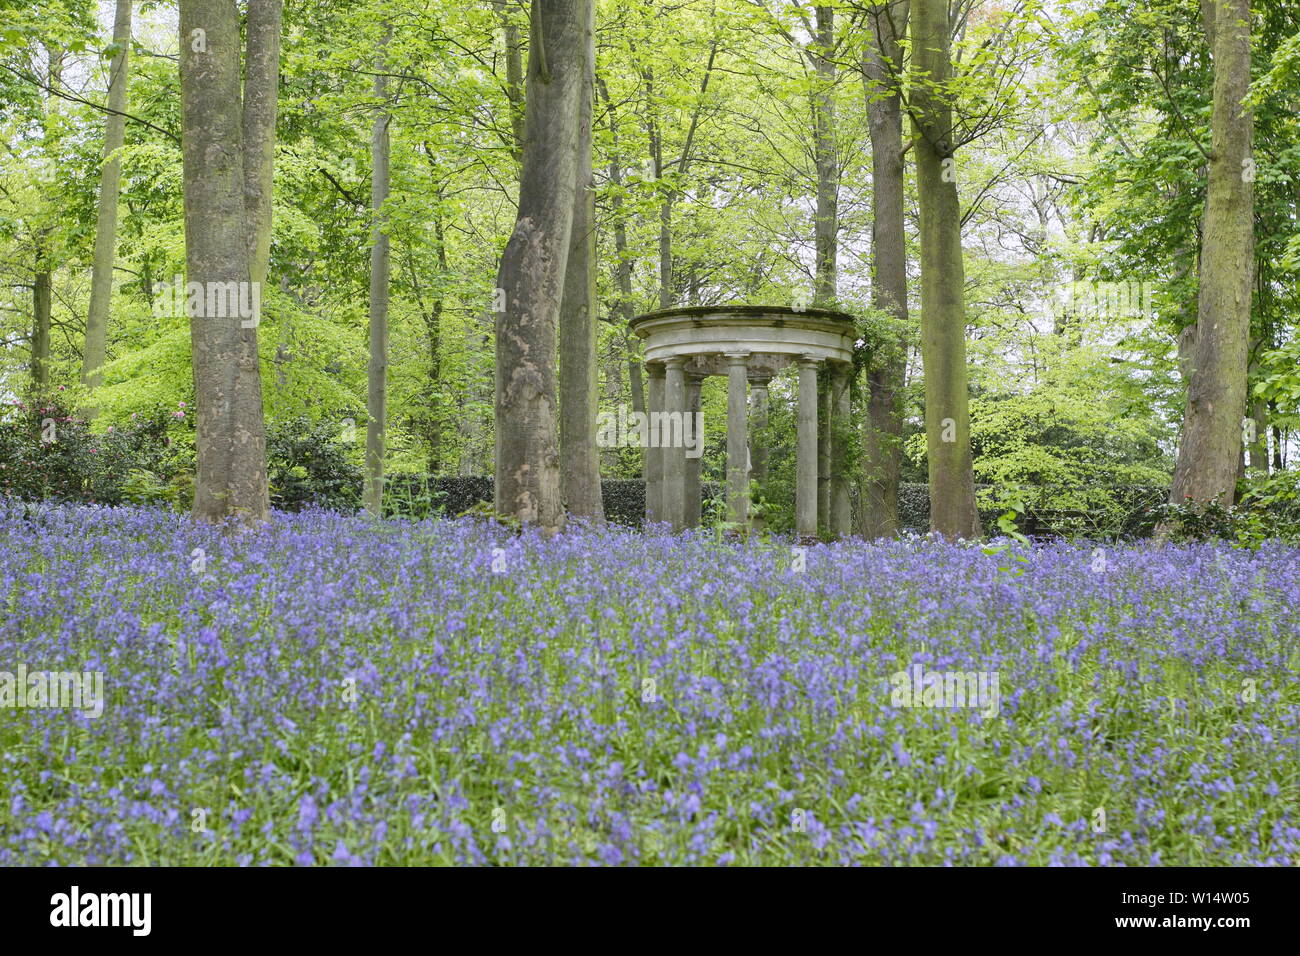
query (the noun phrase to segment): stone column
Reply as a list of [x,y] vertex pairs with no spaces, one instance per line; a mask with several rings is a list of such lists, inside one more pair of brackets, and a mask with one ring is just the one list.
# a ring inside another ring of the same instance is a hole
[[796,523],[797,534],[802,537],[815,537],[817,533],[818,435],[817,422],[818,401],[817,374],[819,361],[815,356],[804,355],[799,362],[799,376],[797,440]]
[[[768,450],[765,443],[765,431],[768,421],[768,411],[769,397],[768,392],[769,378],[755,378],[750,380],[751,450],[751,480],[762,481],[766,476],[767,470]],[[762,515],[753,515],[751,519],[751,525],[755,531],[762,530],[763,520]]]
[[818,520],[819,528],[828,528],[830,523],[832,442],[830,427],[831,404],[830,365],[826,362],[821,369],[818,382],[818,443],[817,460],[818,478],[817,482]]
[[[669,434],[660,434],[660,439],[669,438],[668,447],[661,449],[663,463],[662,520],[668,521],[674,531],[681,531],[685,525],[685,492],[686,462],[680,427],[662,430]],[[680,356],[666,360],[665,393],[665,410],[672,420],[673,413],[677,413],[677,425],[681,425],[680,417],[686,412],[685,359]]]
[[838,436],[844,436],[850,426],[850,382],[851,366],[844,364],[835,364],[831,374],[830,428],[832,449],[830,517],[829,530],[832,537],[839,539],[848,537],[851,530],[851,508],[848,471],[850,463],[847,459],[846,450]]
[[[685,458],[685,491],[684,498],[685,508],[684,525],[688,528],[694,528],[699,526],[702,514],[701,471],[701,457],[694,456],[694,450],[688,449],[692,453]],[[702,452],[703,446],[702,429],[697,431],[695,427],[698,420],[696,416],[701,410],[701,386],[704,375],[691,374],[686,377],[686,405],[690,424],[693,448]],[[683,428],[686,428],[688,418],[684,417]]]
[[658,442],[655,414],[663,411],[664,405],[665,367],[658,362],[645,364],[648,380],[646,402],[647,422],[646,426],[647,446],[644,451],[644,470],[646,482],[646,522],[650,523],[664,520],[662,499],[663,477],[663,457]]
[[747,387],[749,353],[726,353],[728,372],[727,476],[727,500],[729,521],[743,526],[748,520],[749,467]]

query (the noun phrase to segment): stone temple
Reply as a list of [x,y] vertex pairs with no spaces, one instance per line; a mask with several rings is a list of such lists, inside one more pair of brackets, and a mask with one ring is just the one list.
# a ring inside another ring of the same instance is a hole
[[[673,308],[640,315],[630,321],[630,329],[643,340],[648,379],[646,412],[691,414],[700,411],[700,383],[711,374],[728,378],[727,451],[727,502],[729,521],[749,525],[749,480],[764,476],[767,449],[749,446],[749,421],[752,414],[756,429],[767,421],[768,385],[776,373],[793,364],[798,366],[796,530],[801,537],[816,537],[821,526],[833,537],[846,537],[850,529],[849,479],[837,464],[841,450],[834,448],[834,437],[849,426],[849,390],[855,329],[851,315],[818,308],[736,305]],[[700,459],[688,457],[681,441],[646,449],[647,521],[667,522],[674,530],[698,526],[701,515]]]

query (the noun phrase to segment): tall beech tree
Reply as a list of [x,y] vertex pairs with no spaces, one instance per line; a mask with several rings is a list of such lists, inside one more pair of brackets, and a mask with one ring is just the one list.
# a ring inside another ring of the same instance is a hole
[[[241,43],[239,13],[235,0],[180,0],[180,49],[184,214],[188,279],[213,300],[216,290],[245,287],[253,281],[250,224],[255,221],[246,196],[247,171],[252,164],[264,170],[265,156],[250,151],[244,130],[268,126],[266,112],[274,109],[276,69],[251,70],[241,92]],[[199,520],[218,521],[232,517],[245,524],[265,520],[269,510],[265,432],[257,340],[257,318],[240,317],[239,310],[224,309],[222,315],[193,315],[190,320],[192,359],[197,410],[196,443],[197,469],[193,513]],[[250,38],[280,33],[280,0],[249,0],[248,31]],[[262,151],[270,149],[274,138],[267,136],[259,143]]]
[[553,533],[564,525],[557,430],[556,336],[569,259],[578,177],[582,103],[588,87],[589,0],[534,0],[531,13],[531,37],[525,100],[525,133],[517,218],[499,267],[497,283],[495,378],[495,512]]
[[[862,69],[872,155],[872,306],[905,323],[908,317],[906,244],[904,210],[904,153],[901,98],[898,87],[902,58],[900,41],[907,28],[910,0],[895,0],[868,7]],[[879,350],[882,358],[868,373],[868,410],[863,424],[864,486],[856,530],[867,538],[892,537],[899,532],[898,493],[902,452],[902,397],[908,344],[903,337]]]
[[[130,44],[132,32],[132,0],[117,0],[113,36],[114,55],[111,61],[105,120],[104,161],[101,172],[93,258],[90,302],[88,308],[81,381],[93,390],[102,383],[102,367],[106,359],[107,337],[115,261],[118,209],[122,166],[118,154],[124,143]],[[56,86],[51,76],[51,87]]]
[[600,523],[604,520],[598,449],[595,443],[597,412],[597,329],[595,188],[592,165],[592,122],[595,91],[595,12],[593,0],[584,0],[583,81],[578,105],[578,132],[574,208],[559,323],[560,359],[560,440],[562,493],[567,513]]
[[[34,258],[32,345],[31,374],[33,388],[38,393],[47,388],[50,382],[50,340],[52,313],[53,267],[51,244],[53,225],[48,223],[38,229],[35,239]],[[45,97],[42,130],[42,149],[45,163],[52,165],[55,160],[55,145],[58,123],[58,99],[52,92]],[[61,81],[63,50],[56,44],[46,44],[48,86],[50,90],[56,89]]]
[[[1214,457],[1221,473],[1195,496],[1223,493],[1241,468],[1242,416],[1255,422],[1242,484],[1254,501],[1291,481],[1300,422],[1295,154],[1300,131],[1295,104],[1300,6],[1251,4],[1251,146],[1217,156],[1207,205],[1216,70],[1229,79],[1218,31],[1219,0],[1164,0],[947,3],[950,74],[933,74],[941,43],[913,45],[915,0],[691,0],[655,5],[614,2],[596,8],[599,61],[591,166],[586,157],[587,89],[573,91],[542,18],[564,18],[549,3],[380,0],[284,6],[286,57],[276,104],[279,32],[267,4],[233,0],[242,32],[236,137],[206,133],[209,150],[181,154],[177,68],[157,29],[174,30],[174,4],[132,3],[124,148],[104,154],[108,85],[121,90],[114,1],[59,3],[13,7],[0,34],[0,82],[9,148],[0,147],[0,337],[0,384],[15,397],[69,391],[119,436],[161,408],[187,411],[167,427],[190,429],[198,368],[204,488],[222,485],[211,417],[236,414],[203,377],[252,374],[251,342],[216,360],[190,339],[249,336],[212,317],[176,317],[160,283],[186,271],[181,164],[239,162],[248,283],[263,281],[261,339],[278,384],[265,392],[267,426],[292,454],[365,417],[373,435],[330,453],[340,472],[314,486],[340,489],[375,463],[382,428],[383,470],[483,476],[493,471],[495,281],[518,215],[531,53],[546,66],[534,96],[534,163],[505,283],[514,290],[502,336],[503,437],[538,426],[503,477],[504,513],[541,515],[537,487],[557,488],[553,512],[597,516],[595,451],[605,480],[640,476],[639,449],[593,447],[590,431],[593,316],[600,411],[646,407],[642,344],[627,320],[658,305],[783,302],[799,288],[860,317],[865,362],[854,412],[864,459],[854,528],[874,538],[896,528],[895,487],[935,477],[936,522],[950,534],[971,534],[966,467],[965,364],[974,480],[995,496],[1022,491],[1027,505],[1099,518],[1123,507],[1122,486],[1170,487],[1179,454],[1179,496]],[[758,497],[770,531],[793,522],[794,400],[788,373],[770,383],[765,440],[752,448]],[[381,347],[374,205],[375,74],[382,24],[392,22],[394,42],[382,53],[389,92],[418,89],[420,96],[390,96],[392,182],[382,210],[391,247],[387,350]],[[1221,203],[1254,167],[1252,300],[1245,376],[1235,320],[1244,313],[1246,274],[1225,250]],[[710,436],[698,463],[705,477],[725,471],[725,390],[715,378],[699,391]],[[112,275],[104,381],[84,390],[87,304],[100,317]],[[192,252],[210,263],[225,207],[191,196]],[[99,212],[117,212],[116,262],[92,290],[92,249]],[[165,462],[141,464],[164,481],[192,465],[185,440]],[[118,201],[98,203],[102,177],[122,157]],[[223,56],[206,31],[201,45],[185,37],[186,62]],[[228,84],[195,114],[205,124],[233,96]],[[945,139],[927,97],[951,112],[951,136]],[[911,330],[925,304],[927,343]],[[923,382],[930,387],[929,439],[924,429]],[[211,197],[221,181],[189,174]],[[387,352],[383,392],[369,387]],[[590,49],[572,70],[588,82]],[[1218,446],[1204,445],[1213,408]],[[273,142],[276,224],[270,232]],[[923,210],[911,185],[917,161]]]
[[840,166],[837,149],[835,97],[837,44],[835,38],[834,7],[819,4],[815,9],[814,42],[809,45],[808,56],[814,72],[815,84],[812,94],[814,125],[813,155],[816,173],[815,252],[815,281],[814,300],[818,305],[833,307],[838,295],[838,210],[840,179]]
[[366,460],[363,496],[365,509],[377,517],[382,515],[388,395],[389,333],[388,323],[390,266],[390,242],[382,209],[388,198],[390,185],[390,115],[387,105],[387,77],[381,62],[373,82],[374,95],[379,105],[373,122],[371,148],[372,167],[371,188],[371,208],[374,223],[370,262],[369,311],[369,341]]
[[948,0],[912,0],[912,93],[910,103],[919,200],[921,253],[922,356],[925,375],[925,418],[932,530],[950,537],[979,537],[980,527],[974,492],[965,342],[964,268],[961,238],[962,218],[956,180],[957,169],[949,86],[951,31]]
[[246,27],[244,102],[242,118],[244,154],[244,190],[248,227],[251,282],[260,284],[266,281],[269,264],[272,223],[272,194],[283,0],[254,0],[250,4]]
[[1251,51],[1251,0],[1202,0],[1204,26],[1213,54],[1214,80],[1208,179],[1201,245],[1197,320],[1185,339],[1189,362],[1183,430],[1171,491],[1171,502],[1219,500],[1231,505],[1243,457],[1242,420],[1247,411],[1246,397],[1254,257],[1252,148],[1253,112],[1244,102],[1250,85]]

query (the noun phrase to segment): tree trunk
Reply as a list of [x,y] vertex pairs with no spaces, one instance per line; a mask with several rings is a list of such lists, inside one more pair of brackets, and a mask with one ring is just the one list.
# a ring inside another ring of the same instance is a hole
[[250,0],[248,14],[243,117],[244,155],[244,191],[248,222],[251,281],[261,286],[267,279],[272,229],[272,192],[275,146],[282,11],[282,0]]
[[[1253,420],[1255,440],[1248,445],[1249,465],[1252,470],[1260,474],[1267,475],[1269,471],[1268,439],[1268,413],[1267,404],[1263,399],[1248,397],[1249,417]],[[1265,346],[1262,337],[1251,344],[1250,374],[1258,374],[1258,353]],[[1246,390],[1249,397],[1249,376]]]
[[1253,112],[1242,104],[1250,83],[1250,0],[1213,0],[1216,20],[1205,24],[1213,50],[1214,76],[1211,153],[1203,234],[1197,318],[1191,348],[1186,407],[1170,502],[1219,500],[1225,506],[1233,503],[1241,453],[1242,418],[1245,408],[1254,250],[1252,184],[1243,173],[1250,158],[1253,132]]
[[560,356],[560,438],[562,494],[568,513],[602,524],[604,517],[596,435],[597,402],[596,313],[596,226],[594,180],[592,169],[592,108],[595,92],[594,0],[584,0],[582,6],[585,17],[583,82],[578,107],[577,159],[572,227],[559,322]]
[[[904,171],[901,100],[897,90],[897,75],[902,63],[900,39],[907,27],[909,0],[877,5],[869,12],[868,44],[863,69],[872,156],[873,223],[872,228],[872,306],[905,323],[908,317],[904,199]],[[896,353],[890,349],[882,362],[868,372],[869,401],[868,418],[864,425],[864,488],[860,500],[858,531],[867,538],[895,537],[899,533],[898,494],[902,448],[902,395],[908,346],[906,335],[900,332]]]
[[387,411],[388,323],[390,260],[390,245],[383,209],[389,193],[390,121],[387,105],[387,77],[382,73],[382,64],[374,79],[374,94],[379,105],[373,124],[371,149],[372,159],[371,207],[374,220],[370,263],[368,392],[365,484],[363,496],[365,509],[376,518],[382,516]]
[[[440,386],[442,358],[441,321],[444,308],[444,301],[441,293],[435,301],[427,319],[427,328],[429,339],[429,361],[430,414],[429,437],[430,446],[429,469],[431,474],[437,474],[443,467],[442,434],[442,411]],[[440,210],[435,214],[434,226],[440,281],[448,272],[444,230]],[[442,197],[440,192],[438,197],[441,202]]]
[[[671,223],[672,211],[671,197],[668,192],[663,191],[660,200],[658,243],[659,261],[659,308],[664,309],[672,307],[675,301],[672,277]],[[658,119],[655,99],[653,70],[648,66],[643,73],[643,79],[646,98],[645,123],[653,177],[657,181],[663,176],[663,149],[662,134]]]
[[589,0],[534,0],[525,113],[526,130],[517,219],[501,261],[497,280],[495,418],[495,505],[497,513],[554,533],[564,524],[556,423],[556,333],[570,248],[578,167],[579,114],[586,86]]
[[[618,318],[623,341],[629,378],[630,401],[634,412],[645,413],[644,383],[641,364],[636,354],[634,338],[629,332],[628,324],[634,316],[632,280],[632,259],[628,252],[627,232],[622,195],[623,173],[618,144],[618,132],[612,109],[608,117],[612,146],[609,168],[609,181],[615,187],[610,201],[615,257],[614,275],[616,292],[615,314]],[[598,79],[597,88],[602,98],[609,102],[608,92]]]
[[[33,312],[31,373],[34,390],[39,394],[50,384],[50,338],[52,311],[53,268],[50,258],[49,237],[53,229],[52,225],[47,225],[38,231],[36,238],[33,296]],[[56,129],[57,97],[51,92],[45,101],[42,148],[45,162],[52,169],[57,160],[55,147]],[[58,88],[61,82],[63,54],[62,48],[48,43],[48,85],[51,90]]]
[[834,91],[836,72],[833,58],[834,36],[833,8],[819,5],[816,9],[816,31],[815,48],[809,55],[816,73],[816,84],[812,97],[814,120],[814,162],[816,174],[815,255],[815,275],[814,300],[819,306],[832,307],[837,295],[837,220],[839,169],[836,146]]
[[921,261],[922,353],[925,377],[927,446],[932,530],[949,537],[979,537],[980,528],[974,493],[965,347],[964,277],[961,240],[961,213],[956,182],[951,106],[946,83],[950,76],[950,26],[947,0],[913,0],[912,18],[914,87],[912,110],[920,209]]
[[510,110],[511,138],[511,151],[516,163],[522,162],[525,135],[524,124],[525,92],[522,65],[522,45],[518,26],[509,14],[505,0],[493,0],[493,4],[502,25],[506,57],[506,92]]
[[[106,359],[107,330],[112,290],[121,166],[116,153],[123,145],[132,15],[132,0],[117,0],[114,26],[113,41],[116,52],[111,62],[105,125],[104,162],[102,166],[93,257],[91,290],[83,355],[82,381],[92,390],[102,383],[102,367]],[[93,407],[87,413],[94,415]]]
[[33,289],[33,325],[31,370],[33,385],[38,394],[49,385],[51,297],[51,274],[42,255],[35,277]]
[[[225,289],[250,289],[249,227],[245,204],[239,14],[234,0],[182,0],[180,7],[184,218],[188,277],[212,301]],[[193,512],[196,519],[214,522],[233,517],[248,525],[265,519],[269,511],[264,428],[256,322],[229,308],[190,318],[197,412],[197,475]],[[251,11],[265,12],[268,5],[254,4]],[[250,103],[265,103],[264,97],[254,96]]]
[[[681,153],[674,163],[677,178],[676,185],[660,184],[659,237],[660,309],[669,309],[678,303],[672,244],[672,225],[673,209],[685,180],[692,158],[692,149],[710,79],[715,65],[718,43],[716,38],[711,45],[697,99],[685,137]],[[656,113],[653,73],[648,67],[643,74],[647,102],[646,127],[656,180],[664,176],[663,154],[663,130]]]
[[[672,239],[672,218],[674,198],[670,192],[666,192],[661,200],[659,216],[658,248],[659,252],[660,308],[665,309],[673,307],[677,300],[673,270]],[[657,135],[653,138],[654,148],[653,153],[656,179],[663,177],[661,138]]]
[[645,393],[642,364],[634,358],[628,360],[629,384],[629,391],[632,411],[638,413],[646,413]]

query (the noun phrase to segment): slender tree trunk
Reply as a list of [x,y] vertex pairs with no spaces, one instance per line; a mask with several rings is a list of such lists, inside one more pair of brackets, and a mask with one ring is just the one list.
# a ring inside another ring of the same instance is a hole
[[[659,215],[658,249],[659,255],[659,308],[664,309],[672,307],[676,300],[673,284],[671,234],[672,198],[666,190],[661,195]],[[653,69],[647,67],[642,75],[646,97],[645,124],[654,179],[659,180],[663,175],[663,147],[662,132],[658,118]]]
[[[644,385],[641,362],[635,353],[635,343],[628,330],[628,324],[634,316],[632,280],[632,259],[628,251],[627,230],[621,191],[624,181],[618,142],[618,128],[611,109],[609,119],[612,146],[608,177],[614,189],[610,202],[615,257],[614,277],[617,296],[614,311],[618,319],[624,345],[629,382],[630,401],[634,412],[645,412]],[[609,102],[608,92],[598,78],[597,87],[600,97]]]
[[[1251,469],[1258,473],[1266,475],[1269,470],[1268,441],[1268,411],[1266,402],[1258,398],[1248,397],[1249,416],[1252,420],[1255,440],[1248,445],[1249,463]],[[1251,344],[1250,374],[1258,374],[1258,363],[1257,358],[1259,351],[1264,345],[1261,337]],[[1249,396],[1249,377],[1246,390]]]
[[[239,13],[235,0],[180,0],[180,30],[184,213],[188,279],[204,290],[206,302],[212,302],[226,290],[250,289],[249,221],[246,213]],[[236,308],[191,317],[191,344],[197,408],[197,475],[193,512],[196,519],[216,522],[232,516],[247,524],[264,520],[269,511],[264,428],[256,320],[243,317]],[[265,105],[266,99],[255,90],[249,103]],[[266,12],[267,5],[253,4],[249,16]]]
[[49,385],[50,331],[52,289],[51,275],[43,255],[38,263],[33,288],[33,321],[31,373],[34,388],[39,393]]
[[834,8],[819,5],[816,9],[816,34],[815,49],[808,54],[816,73],[816,84],[812,97],[814,120],[814,162],[816,174],[815,255],[816,276],[814,299],[819,306],[830,307],[837,298],[837,249],[839,170],[836,142],[836,123],[834,97],[836,70],[832,57],[834,45]]
[[[833,306],[837,296],[837,217],[839,174],[836,140],[834,90],[835,81],[833,8],[819,5],[815,9],[815,37],[806,57],[816,73],[810,97],[814,122],[813,153],[816,182],[814,233],[815,265],[814,304],[823,307]],[[820,376],[818,398],[818,513],[826,534],[833,534],[830,518],[835,451],[832,419],[831,376],[828,369]]]
[[245,162],[244,191],[248,222],[251,281],[261,286],[267,278],[272,230],[272,191],[274,164],[282,13],[282,0],[250,0],[247,27],[247,49],[245,67],[243,126]]
[[506,57],[506,91],[509,104],[512,139],[511,151],[516,163],[522,162],[525,132],[524,125],[525,98],[524,79],[522,64],[522,44],[518,25],[509,14],[505,0],[493,0],[493,4],[502,25]]
[[[872,228],[872,303],[875,308],[893,315],[902,324],[908,319],[904,208],[904,171],[901,100],[896,87],[902,60],[900,40],[907,27],[909,0],[878,4],[869,11],[868,42],[863,69],[872,156],[873,223]],[[869,405],[864,430],[864,485],[858,523],[860,533],[869,538],[894,537],[899,533],[898,494],[902,448],[902,393],[908,346],[906,335],[901,332],[895,347],[868,373]]]
[[372,516],[382,516],[387,411],[388,323],[390,260],[390,243],[383,208],[389,194],[390,120],[387,104],[387,78],[380,68],[374,79],[374,94],[379,105],[373,124],[371,149],[372,161],[371,207],[374,221],[370,263],[369,313],[369,350],[365,486],[363,495],[365,508]]
[[582,12],[587,17],[584,30],[584,77],[578,107],[579,123],[573,221],[559,321],[560,357],[560,436],[562,493],[568,513],[602,524],[604,516],[596,434],[597,405],[596,310],[596,226],[594,180],[592,168],[592,118],[595,89],[594,0],[582,0]]
[[577,180],[580,118],[587,73],[588,0],[534,0],[525,115],[526,130],[517,219],[498,271],[499,310],[496,316],[495,457],[495,504],[497,513],[553,533],[564,525],[556,421],[556,333],[569,255]]
[[673,201],[665,198],[660,209],[659,237],[661,308],[670,308],[676,303],[677,297],[673,272],[672,237],[672,223]]
[[912,11],[914,89],[912,107],[918,190],[920,200],[922,343],[926,400],[926,426],[932,530],[950,537],[979,537],[980,527],[974,492],[965,347],[964,277],[961,240],[961,215],[956,180],[951,104],[945,85],[951,74],[948,0],[913,0]]
[[[429,339],[429,379],[431,414],[429,430],[430,453],[429,464],[430,473],[437,474],[443,466],[442,433],[442,410],[440,397],[442,356],[441,323],[444,306],[444,301],[441,293],[434,303],[427,320],[427,328]],[[444,230],[440,210],[434,217],[435,235],[437,246],[437,259],[441,277],[445,277],[448,271]]]
[[[444,299],[442,293],[448,273],[448,265],[445,230],[442,214],[442,206],[445,200],[442,185],[437,185],[434,196],[435,203],[431,221],[434,233],[437,267],[437,296],[429,309],[425,309],[421,298],[420,309],[425,321],[428,340],[428,421],[426,435],[429,445],[428,470],[430,474],[438,474],[444,466],[443,417],[443,402],[441,385],[442,349],[441,323],[444,310]],[[434,180],[440,179],[440,168],[432,150],[426,141],[421,146]],[[408,257],[408,265],[412,287],[418,291],[420,287],[414,264]]]
[[[674,164],[678,186],[661,184],[661,201],[659,213],[659,238],[660,309],[672,308],[678,300],[672,244],[672,228],[673,210],[692,159],[693,144],[705,98],[716,60],[718,45],[716,38],[712,44],[702,78],[697,100],[685,137],[682,150]],[[643,75],[647,102],[647,116],[646,127],[657,180],[664,177],[663,155],[663,129],[657,117],[654,89],[653,73],[648,67]]]
[[1233,504],[1241,454],[1242,417],[1245,406],[1254,256],[1252,182],[1244,173],[1252,154],[1253,112],[1242,104],[1250,83],[1250,0],[1207,0],[1202,9],[1214,6],[1215,19],[1205,25],[1213,50],[1214,76],[1211,153],[1203,234],[1197,320],[1191,340],[1187,401],[1170,502],[1219,500],[1224,505]]
[[[47,225],[38,231],[36,238],[35,261],[35,273],[33,287],[33,315],[31,372],[33,387],[38,394],[50,384],[50,338],[52,310],[53,271],[49,238],[53,227]],[[56,138],[57,97],[52,93],[47,96],[44,109],[43,148],[45,162],[52,168],[56,160],[55,142]],[[61,47],[47,44],[48,68],[48,85],[51,90],[58,88],[61,82],[63,53]]]
[[93,257],[91,291],[83,356],[82,381],[92,390],[102,383],[102,367],[106,359],[107,334],[112,290],[121,166],[116,153],[123,145],[132,16],[132,0],[117,0],[114,26],[113,41],[116,52],[111,62],[107,102],[108,111],[105,121],[104,163],[102,167]]
[[632,412],[646,413],[645,398],[645,393],[642,364],[637,359],[629,359],[628,363],[629,381],[629,390]]

